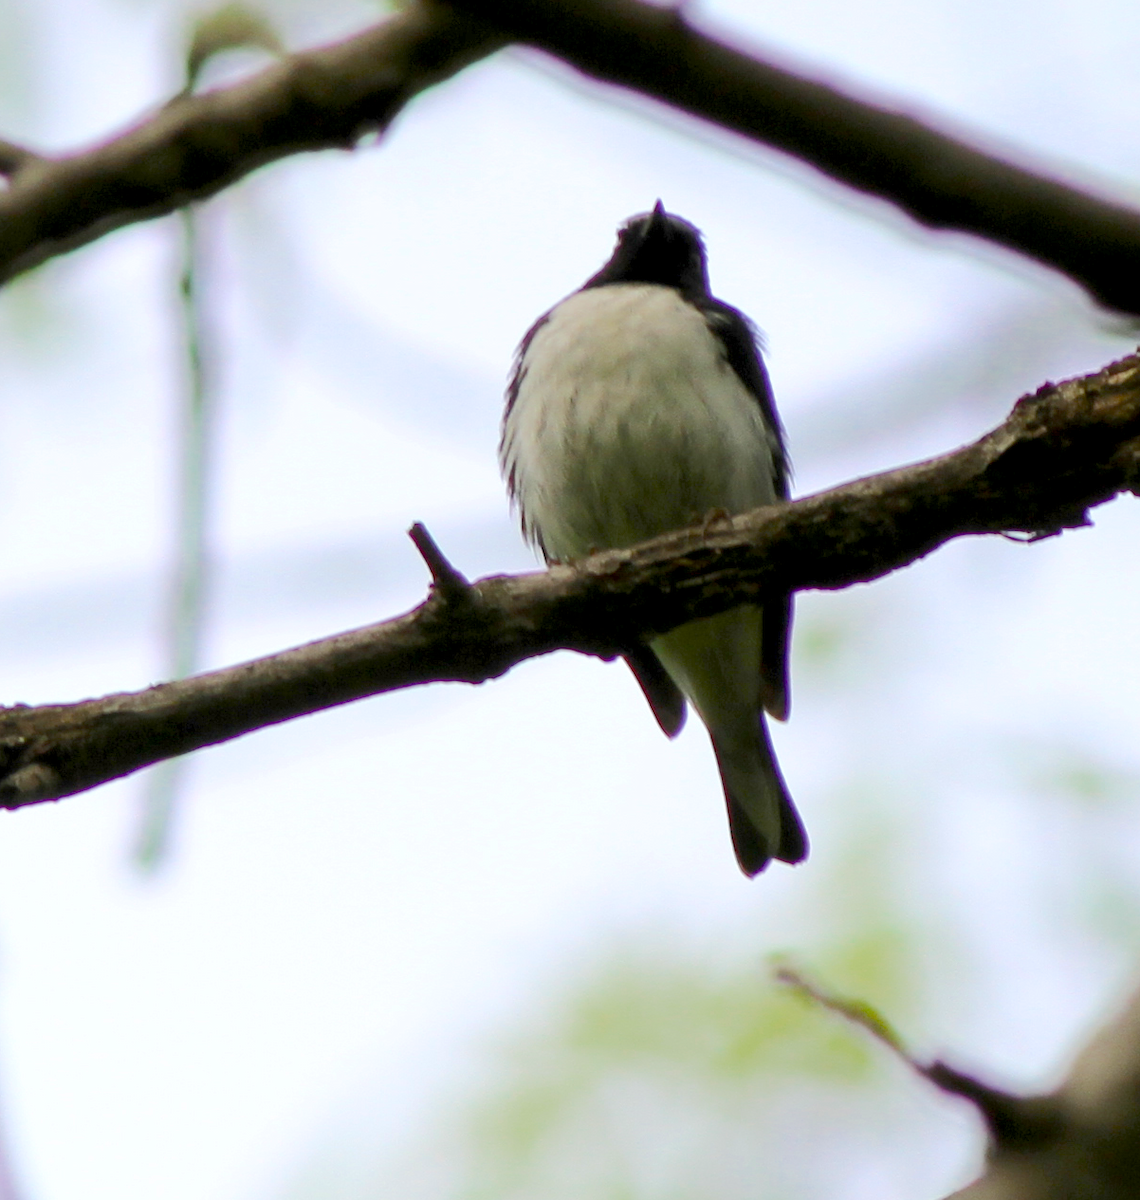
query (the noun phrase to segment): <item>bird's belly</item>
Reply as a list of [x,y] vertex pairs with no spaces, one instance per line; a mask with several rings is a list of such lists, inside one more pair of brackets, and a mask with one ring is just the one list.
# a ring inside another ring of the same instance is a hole
[[714,509],[737,513],[776,500],[772,458],[759,407],[727,365],[702,382],[691,379],[685,371],[660,370],[661,364],[646,361],[616,373],[579,373],[557,392],[546,389],[540,414],[517,413],[532,443],[524,461],[541,466],[518,480],[520,501],[548,556],[559,559],[576,558],[597,549],[625,546],[699,521]]

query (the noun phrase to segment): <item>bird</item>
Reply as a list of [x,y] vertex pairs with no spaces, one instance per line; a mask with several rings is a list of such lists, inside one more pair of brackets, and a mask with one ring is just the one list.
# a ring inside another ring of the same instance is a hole
[[[550,563],[572,562],[598,550],[624,548],[654,536],[788,499],[790,466],[757,331],[745,314],[711,294],[703,234],[690,222],[667,211],[659,199],[653,211],[632,216],[620,226],[610,259],[578,289],[541,316],[521,340],[509,378],[500,440],[500,464],[525,537]],[[664,734],[677,736],[690,702],[708,730],[723,786],[733,846],[740,869],[751,878],[774,858],[794,865],[808,855],[807,837],[776,760],[763,714],[786,721],[789,704],[787,657],[793,607],[791,594],[781,594],[710,617],[699,618],[623,652]]]

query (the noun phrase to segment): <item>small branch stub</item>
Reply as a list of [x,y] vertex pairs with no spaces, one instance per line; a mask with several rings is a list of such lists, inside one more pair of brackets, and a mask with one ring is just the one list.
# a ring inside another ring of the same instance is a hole
[[450,563],[423,523],[415,522],[407,533],[431,571],[434,590],[447,602],[470,600],[472,592],[470,581]]
[[0,177],[11,179],[22,170],[35,163],[45,161],[42,157],[29,149],[4,139],[0,139]]

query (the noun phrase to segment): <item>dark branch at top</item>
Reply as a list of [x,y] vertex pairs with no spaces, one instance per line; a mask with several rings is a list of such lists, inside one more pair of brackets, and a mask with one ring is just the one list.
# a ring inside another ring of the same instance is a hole
[[452,9],[416,4],[389,20],[341,43],[291,56],[234,86],[202,94],[179,96],[134,128],[88,151],[61,158],[40,157],[8,143],[0,144],[0,173],[9,175],[9,189],[0,193],[0,282],[130,223],[166,214],[191,202],[211,196],[262,165],[297,152],[330,148],[350,148],[366,133],[383,129],[411,97],[498,48],[504,40],[479,22]]
[[0,142],[0,174],[8,176],[8,189],[0,192],[0,282],[126,224],[162,215],[214,194],[265,163],[302,151],[353,146],[365,132],[383,129],[412,96],[515,38],[542,47],[597,78],[630,87],[800,158],[847,185],[891,201],[927,226],[966,231],[1016,250],[1065,273],[1109,308],[1140,315],[1140,213],[1003,162],[896,112],[880,109],[746,55],[691,28],[676,9],[632,0],[454,0],[447,6],[423,0],[392,19],[342,43],[294,55],[238,85],[198,96],[181,96],[127,132],[89,150],[59,159]]
[[480,682],[499,676],[524,659],[564,648],[611,658],[645,637],[769,594],[804,589],[833,589],[871,580],[914,561],[955,536],[1016,530],[1040,535],[1087,523],[1087,508],[1140,485],[1140,357],[1133,356],[1093,376],[1045,388],[1019,402],[1006,422],[980,440],[951,454],[800,499],[533,574],[483,579],[469,586],[420,530],[415,540],[433,565],[437,583],[429,600],[404,616],[248,663],[146,690],[76,704],[0,709],[0,806],[13,808],[78,792],[159,761],[289,719],[377,693],[438,681]]
[[881,109],[747,55],[694,29],[675,7],[632,0],[450,0],[460,9],[497,25],[510,37],[537,46],[567,61],[594,78],[632,88],[796,156],[843,183],[893,202],[925,226],[971,232],[1064,272],[1108,308],[1140,315],[1140,213],[1009,164],[938,132],[901,113]]

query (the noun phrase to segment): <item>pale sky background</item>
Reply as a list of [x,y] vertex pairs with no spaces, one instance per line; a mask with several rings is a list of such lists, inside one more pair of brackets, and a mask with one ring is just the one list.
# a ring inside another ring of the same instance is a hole
[[[1055,1083],[1076,1046],[1135,981],[1140,943],[1140,651],[1135,632],[1140,508],[1124,499],[1095,512],[1096,527],[1029,547],[996,539],[960,542],[877,585],[800,599],[791,724],[774,732],[782,764],[814,843],[809,863],[746,881],[734,866],[715,766],[700,724],[667,743],[623,670],[565,653],[529,663],[486,687],[445,686],[379,698],[261,733],[194,758],[167,869],[146,879],[128,861],[142,791],[139,778],[0,818],[0,1117],[27,1200],[204,1200],[451,1195],[422,1181],[385,1186],[383,1163],[430,1133],[438,1112],[481,1078],[487,1042],[526,1022],[602,956],[643,942],[756,964],[778,949],[810,962],[869,907],[929,934],[911,1009],[892,1013],[915,1045],[1025,1090]],[[535,317],[583,281],[608,256],[616,224],[660,199],[705,230],[714,289],[762,326],[801,493],[958,446],[1000,420],[1020,393],[1126,353],[1138,338],[1051,273],[959,236],[932,236],[778,156],[638,100],[588,86],[538,54],[511,51],[416,100],[378,146],[294,159],[261,172],[202,212],[224,369],[224,422],[215,524],[221,572],[207,639],[209,665],[227,664],[399,613],[423,598],[426,573],[403,530],[420,519],[468,575],[529,569],[495,464],[502,387],[516,343]],[[144,686],[161,676],[161,604],[169,551],[179,371],[174,284],[179,230],[168,220],[120,232],[13,285],[0,301],[1,703],[62,701]],[[1117,0],[801,0],[796,5],[716,0],[693,15],[781,57],[1125,200],[1140,200],[1135,74],[1140,11]],[[44,149],[70,150],[122,126],[175,90],[188,4],[139,0],[5,0],[0,5],[0,133]],[[770,1164],[809,1195],[908,1200],[942,1195],[976,1170],[981,1142],[970,1116],[898,1076],[873,1136],[818,1107],[799,1114],[814,1160]],[[283,0],[267,7],[296,49],[363,27],[379,10],[345,0]]]

